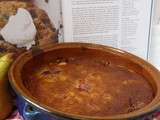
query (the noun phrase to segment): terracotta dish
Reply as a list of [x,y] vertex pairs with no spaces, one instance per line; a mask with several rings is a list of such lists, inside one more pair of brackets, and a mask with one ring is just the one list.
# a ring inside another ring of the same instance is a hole
[[160,76],[159,71],[155,69],[152,65],[137,57],[126,52],[116,49],[104,46],[91,44],[73,43],[67,43],[65,44],[58,44],[44,47],[40,50],[27,52],[22,55],[16,60],[11,69],[9,74],[11,83],[13,87],[18,94],[22,96],[37,107],[49,111],[54,114],[62,115],[66,116],[70,118],[82,118],[105,119],[115,119],[130,118],[145,114],[154,110],[159,106],[160,94]]

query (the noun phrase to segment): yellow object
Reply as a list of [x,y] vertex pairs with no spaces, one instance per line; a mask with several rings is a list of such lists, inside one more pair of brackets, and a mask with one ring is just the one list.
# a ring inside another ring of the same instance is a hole
[[11,113],[13,105],[11,95],[9,91],[9,86],[7,74],[8,74],[8,70],[13,60],[13,55],[12,53],[8,53],[6,54],[0,58],[0,120],[3,120],[4,119]]

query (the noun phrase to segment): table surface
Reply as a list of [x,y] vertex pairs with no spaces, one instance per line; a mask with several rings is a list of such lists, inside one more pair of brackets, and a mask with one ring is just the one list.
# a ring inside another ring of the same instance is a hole
[[[158,111],[150,115],[146,116],[145,117],[140,119],[141,120],[160,120],[160,111]],[[19,115],[18,111],[16,111],[11,115],[12,116],[5,120],[23,120],[23,118]]]

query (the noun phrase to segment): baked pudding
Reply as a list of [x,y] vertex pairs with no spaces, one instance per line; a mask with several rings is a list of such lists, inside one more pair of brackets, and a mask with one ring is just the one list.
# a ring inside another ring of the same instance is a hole
[[116,115],[129,113],[140,109],[151,103],[155,96],[155,93],[149,80],[142,73],[143,69],[140,67],[124,58],[121,58],[113,54],[106,53],[100,50],[89,49],[81,47],[83,48],[65,48],[45,53],[45,55],[36,56],[33,60],[26,63],[23,68],[21,75],[23,83],[25,87],[34,98],[38,101],[59,111],[71,114],[79,115],[92,116],[98,116],[102,117],[112,115]]

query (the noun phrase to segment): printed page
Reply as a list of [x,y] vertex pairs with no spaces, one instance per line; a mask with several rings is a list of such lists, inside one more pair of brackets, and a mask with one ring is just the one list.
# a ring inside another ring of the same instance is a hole
[[122,49],[135,54],[145,59],[147,58],[148,46],[149,41],[150,23],[152,4],[153,0],[62,0],[63,26],[64,24],[64,42],[85,42],[96,43],[110,46]]
[[153,26],[152,37],[150,45],[149,53],[149,57],[148,58],[149,62],[150,62],[156,67],[160,70],[160,24],[155,25]]

